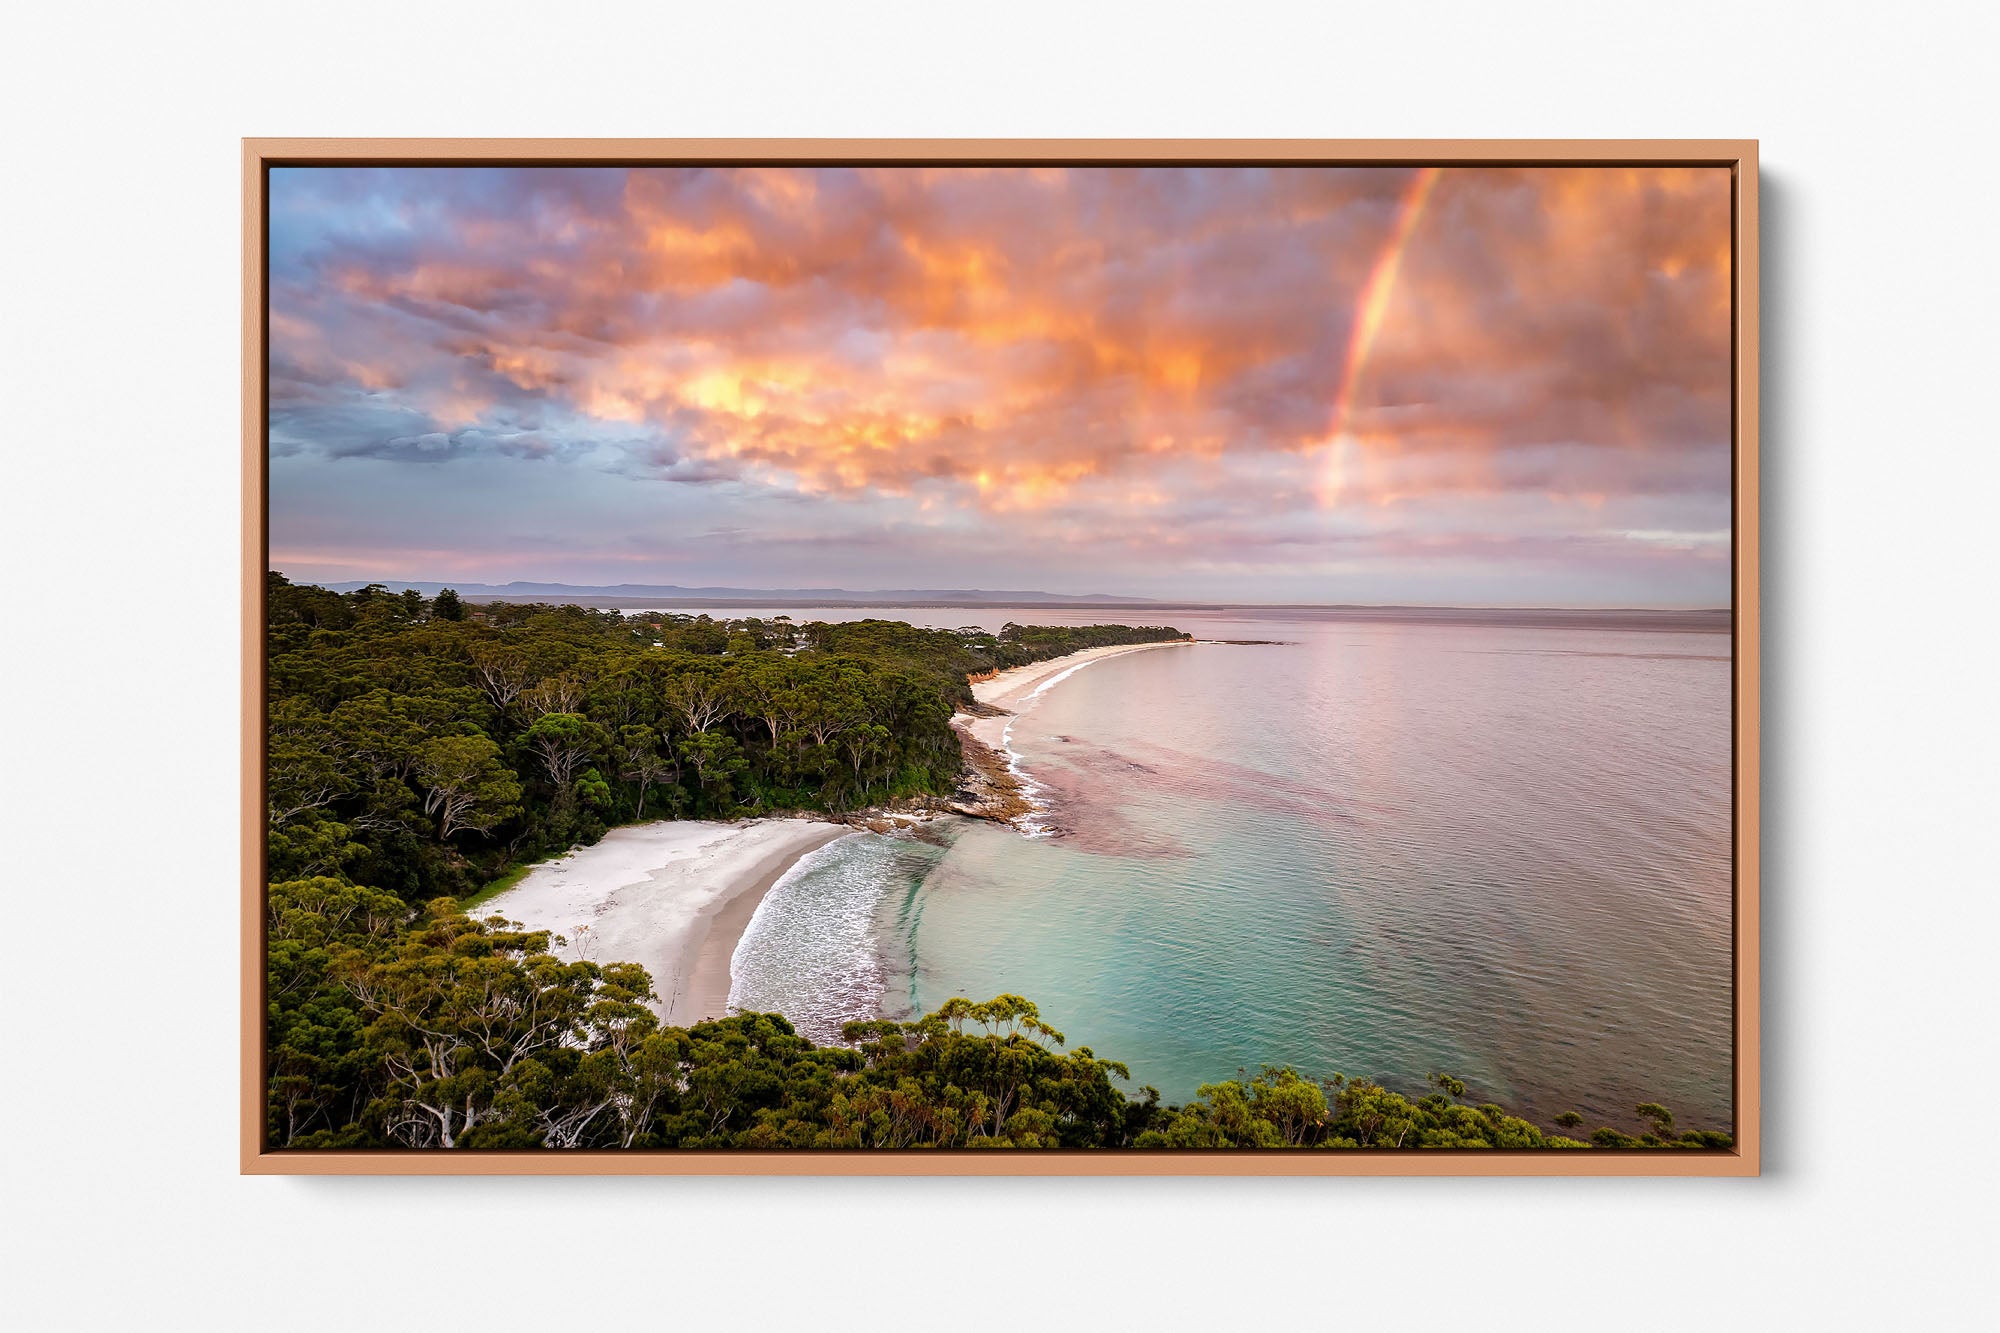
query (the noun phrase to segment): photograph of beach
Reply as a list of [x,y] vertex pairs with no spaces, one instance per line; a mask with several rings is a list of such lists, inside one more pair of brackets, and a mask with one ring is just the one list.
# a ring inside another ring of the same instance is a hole
[[269,170],[263,620],[263,1144],[266,1152],[1732,1154],[1738,1138],[1734,188],[1727,167],[1676,165],[826,165],[279,166]]

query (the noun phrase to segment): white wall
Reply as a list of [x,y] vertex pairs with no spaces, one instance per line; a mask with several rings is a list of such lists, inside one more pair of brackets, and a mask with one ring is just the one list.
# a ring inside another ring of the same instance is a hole
[[[1991,1295],[1993,1057],[1995,515],[1992,13],[1990,6],[1515,3],[1184,5],[609,6],[483,1],[468,5],[32,6],[9,11],[4,99],[4,591],[5,1039],[6,1284],[21,1327],[509,1327],[602,1315],[657,1326],[1218,1327],[1266,1319],[1512,1327],[1968,1326]],[[235,1174],[234,703],[239,135],[1758,136],[1766,165],[1768,1175],[1744,1182],[482,1180],[242,1179]]]

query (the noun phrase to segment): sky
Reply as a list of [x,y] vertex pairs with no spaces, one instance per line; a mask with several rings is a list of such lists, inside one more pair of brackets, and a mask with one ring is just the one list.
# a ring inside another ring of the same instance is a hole
[[1568,606],[1727,606],[1730,594],[1730,180],[1724,168],[1172,168],[286,168],[270,176],[271,566],[298,580],[388,579],[853,588],[1003,588],[1223,601]]

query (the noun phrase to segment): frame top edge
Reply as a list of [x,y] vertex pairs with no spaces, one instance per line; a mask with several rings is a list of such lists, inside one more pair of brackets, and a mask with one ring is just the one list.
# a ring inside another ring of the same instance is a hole
[[834,161],[859,158],[879,161],[996,160],[1295,160],[1305,163],[1393,164],[1406,161],[1642,163],[1744,165],[1756,162],[1757,139],[1627,139],[987,138],[326,138],[245,137],[242,142],[247,163],[265,166],[332,164],[347,162],[438,164],[516,159],[634,161],[736,161],[751,160]]

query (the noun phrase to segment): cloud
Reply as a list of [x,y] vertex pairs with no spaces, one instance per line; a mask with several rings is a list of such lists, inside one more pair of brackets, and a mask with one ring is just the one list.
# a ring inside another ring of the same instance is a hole
[[[1498,542],[1584,532],[1572,510],[1640,496],[1704,509],[1688,530],[1727,528],[1729,417],[1728,174],[1711,169],[1443,169],[1414,208],[1410,169],[1168,168],[286,169],[273,176],[272,449],[445,466],[480,457],[537,457],[639,480],[856,503],[898,499],[919,525],[946,509],[1053,535],[1080,524],[1121,543],[1202,519],[1218,503],[1310,523],[1359,509],[1435,507]],[[1363,360],[1350,355],[1371,280],[1383,314]],[[1512,497],[1532,504],[1457,505],[1449,497]],[[1682,530],[1638,514],[1631,530]]]

